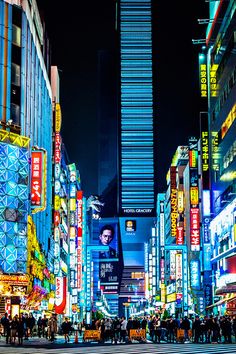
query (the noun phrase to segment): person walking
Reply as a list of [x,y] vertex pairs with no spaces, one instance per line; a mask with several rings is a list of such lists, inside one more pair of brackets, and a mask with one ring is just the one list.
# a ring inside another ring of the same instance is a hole
[[3,335],[6,336],[7,330],[7,325],[9,322],[8,314],[7,311],[1,319],[1,324],[3,327]]
[[17,317],[19,316],[15,315],[11,323],[11,342],[9,343],[14,344],[15,344],[16,339],[16,335],[18,327],[18,319]]
[[10,341],[11,343],[11,316],[7,316],[9,315],[6,313],[5,313],[3,325],[4,329],[4,334],[6,337],[6,343],[7,345]]
[[23,345],[24,329],[24,322],[22,314],[20,314],[19,317],[17,330],[18,336],[18,342],[19,346]]
[[200,316],[196,316],[194,321],[193,322],[192,328],[193,332],[194,339],[194,343],[199,343],[200,336],[202,331],[201,328],[201,321],[199,317]]
[[42,319],[42,334],[44,338],[45,336],[47,340],[48,336],[48,320],[45,314],[44,317]]
[[33,336],[33,334],[36,321],[32,313],[30,313],[28,318],[28,322],[29,334],[32,338]]
[[181,328],[184,329],[184,338],[185,342],[188,342],[189,341],[189,337],[188,332],[190,328],[190,322],[187,316],[185,316],[181,324]]
[[48,322],[49,338],[49,339],[52,343],[55,339],[55,335],[57,332],[57,321],[56,316],[54,313],[50,318]]
[[121,320],[121,330],[120,334],[121,338],[121,342],[125,343],[126,342],[127,330],[127,321],[124,315]]
[[64,335],[65,343],[69,342],[70,340],[69,334],[71,330],[71,324],[68,319],[69,318],[65,318],[65,319],[61,326],[62,331]]
[[38,336],[40,339],[42,335],[43,325],[42,317],[40,315],[37,321],[37,328]]

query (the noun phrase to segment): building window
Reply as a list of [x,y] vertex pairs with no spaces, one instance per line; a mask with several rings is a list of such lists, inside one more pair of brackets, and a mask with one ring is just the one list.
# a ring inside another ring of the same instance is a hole
[[12,40],[13,44],[14,44],[20,47],[21,45],[21,28],[15,25],[13,25],[12,28]]
[[11,80],[12,84],[17,85],[15,86],[20,86],[20,66],[14,63],[12,63],[11,72],[11,77],[12,75]]
[[13,103],[11,103],[11,119],[12,119],[14,124],[20,126],[20,106]]

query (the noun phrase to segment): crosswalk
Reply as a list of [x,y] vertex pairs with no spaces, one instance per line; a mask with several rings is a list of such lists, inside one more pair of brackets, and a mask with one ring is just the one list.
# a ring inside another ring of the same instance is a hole
[[69,354],[125,354],[150,354],[177,354],[181,353],[188,354],[209,354],[207,353],[216,354],[226,353],[229,354],[236,354],[236,344],[195,344],[191,343],[179,344],[171,344],[173,343],[163,344],[146,343],[142,344],[125,344],[111,345],[109,344],[101,345],[90,343],[85,345],[80,344],[76,346],[43,348],[38,347],[34,347],[30,345],[23,347],[18,347],[0,346],[0,354]]

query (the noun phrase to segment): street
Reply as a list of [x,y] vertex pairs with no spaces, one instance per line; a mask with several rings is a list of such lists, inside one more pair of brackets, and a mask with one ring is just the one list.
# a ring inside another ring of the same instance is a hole
[[194,353],[195,354],[199,353],[204,354],[210,353],[215,354],[223,353],[234,354],[236,353],[236,343],[230,344],[198,344],[188,343],[182,344],[164,343],[158,344],[152,343],[134,344],[121,344],[113,345],[109,343],[105,344],[91,343],[81,343],[75,344],[73,341],[68,344],[64,344],[64,341],[62,337],[58,337],[55,343],[51,343],[43,338],[33,338],[23,344],[23,348],[16,345],[10,346],[5,344],[4,338],[0,338],[0,354],[29,354],[33,353],[38,354],[101,354],[108,354],[112,353],[121,354],[139,354],[145,353],[156,354],[176,354],[181,353],[190,354]]

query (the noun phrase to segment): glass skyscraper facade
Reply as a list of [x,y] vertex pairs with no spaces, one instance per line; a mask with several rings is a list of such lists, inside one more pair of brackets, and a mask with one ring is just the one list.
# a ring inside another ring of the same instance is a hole
[[120,215],[150,215],[153,213],[155,204],[154,175],[154,139],[153,116],[153,81],[152,58],[152,0],[120,0],[119,7],[120,45],[120,145]]

